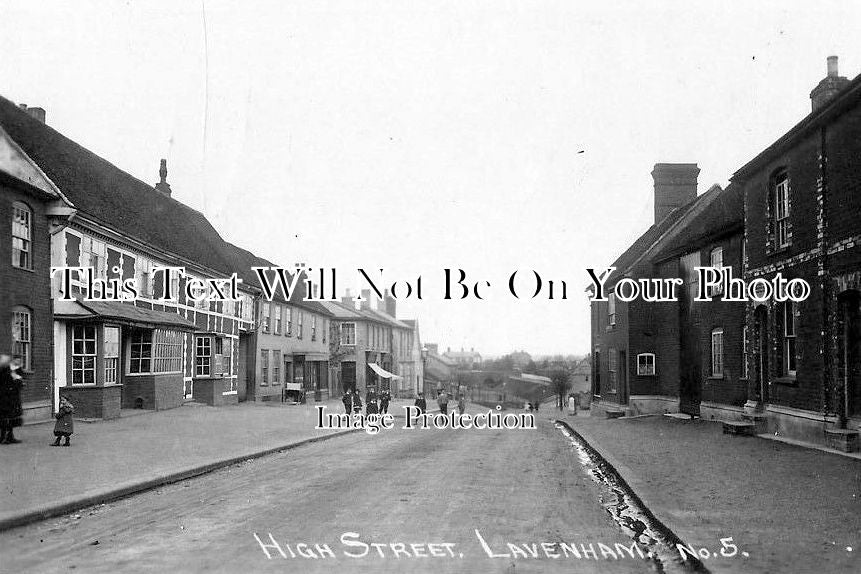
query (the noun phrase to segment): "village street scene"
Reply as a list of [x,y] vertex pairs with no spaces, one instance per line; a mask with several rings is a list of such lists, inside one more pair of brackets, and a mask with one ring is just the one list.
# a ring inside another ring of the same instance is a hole
[[0,572],[657,572],[674,573],[861,572],[861,38],[853,25],[861,14],[850,2],[788,8],[764,1],[746,9],[665,1],[648,8],[631,3],[261,2],[31,4],[0,2],[0,371]]

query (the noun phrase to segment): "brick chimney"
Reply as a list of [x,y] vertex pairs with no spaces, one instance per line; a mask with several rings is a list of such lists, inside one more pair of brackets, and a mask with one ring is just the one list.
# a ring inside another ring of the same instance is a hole
[[171,196],[171,190],[170,185],[166,182],[167,172],[167,159],[161,159],[160,162],[160,170],[159,168],[160,181],[154,185],[156,190],[169,197]]
[[352,309],[355,309],[355,302],[351,293],[351,290],[348,288],[345,293],[345,295],[341,297],[341,303],[346,306]]
[[394,318],[396,317],[396,299],[386,289],[385,296],[385,312],[389,315]]
[[42,123],[45,123],[46,119],[46,112],[44,108],[38,107],[28,107],[27,104],[22,103],[18,106],[32,117],[36,119]]
[[665,218],[670,212],[695,200],[697,196],[697,178],[700,171],[696,163],[657,163],[654,167],[652,174],[654,181],[654,212],[656,224]]
[[360,310],[371,310],[375,308],[371,302],[371,293],[370,289],[364,290],[364,288],[361,292],[362,301],[361,299],[360,304]]
[[824,105],[846,86],[850,83],[847,78],[838,75],[838,56],[829,56],[827,59],[827,76],[810,92],[812,111],[816,111]]

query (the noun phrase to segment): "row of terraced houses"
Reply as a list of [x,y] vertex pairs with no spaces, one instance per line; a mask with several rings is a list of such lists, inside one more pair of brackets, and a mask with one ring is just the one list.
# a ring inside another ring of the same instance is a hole
[[[9,328],[0,329],[0,353],[11,353],[20,361],[24,377],[25,421],[50,419],[62,395],[74,402],[79,417],[117,418],[123,409],[168,409],[192,401],[218,406],[248,401],[310,399],[319,401],[348,389],[387,388],[397,395],[411,396],[424,386],[418,322],[396,320],[396,300],[365,298],[358,307],[350,297],[334,302],[307,301],[303,280],[288,301],[280,289],[271,301],[264,297],[252,268],[276,265],[223,240],[204,215],[176,200],[167,181],[167,163],[162,159],[159,182],[151,187],[46,125],[46,111],[0,99],[0,318]],[[135,301],[88,301],[83,298],[85,277],[74,273],[66,294],[59,274],[50,273],[56,267],[87,267],[103,281],[135,279],[139,294]],[[185,281],[225,278],[236,272],[241,280],[238,301],[196,301],[185,296]],[[186,277],[170,279],[174,299],[162,299],[166,266],[186,268]]]
[[[654,224],[612,264],[616,269],[610,281],[608,302],[591,302],[592,379],[595,413],[624,414],[677,413],[727,421],[726,429],[740,429],[857,452],[861,412],[861,75],[851,81],[838,75],[837,57],[828,57],[827,75],[811,92],[812,111],[784,135],[735,172],[726,188],[715,186],[698,196],[696,164],[656,164],[654,170]],[[773,279],[778,273],[787,278],[803,278],[811,287],[811,295],[802,302],[721,302],[722,292],[712,291],[713,301],[695,301],[697,266],[729,267],[735,277]],[[613,290],[620,278],[683,278],[684,286],[676,302],[622,301]]]

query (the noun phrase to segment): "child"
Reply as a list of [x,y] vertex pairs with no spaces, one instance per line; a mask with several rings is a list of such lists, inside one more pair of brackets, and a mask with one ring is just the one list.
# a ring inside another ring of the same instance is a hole
[[70,447],[70,436],[73,432],[73,417],[74,407],[64,396],[60,401],[59,409],[56,418],[57,420],[55,424],[54,433],[56,440],[51,446],[60,446],[61,437],[66,437],[63,446]]

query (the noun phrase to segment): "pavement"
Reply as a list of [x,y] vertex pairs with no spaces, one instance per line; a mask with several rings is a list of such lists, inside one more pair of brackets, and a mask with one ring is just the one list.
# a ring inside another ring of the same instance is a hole
[[[711,572],[861,572],[861,461],[808,448],[751,437],[724,435],[720,423],[700,420],[679,420],[658,415],[607,420],[582,411],[575,417],[554,412],[546,414],[564,420],[610,463],[659,520],[695,550],[707,549],[712,557],[702,562]],[[731,537],[738,550],[732,558],[714,556],[717,550],[733,553],[719,541]]]
[[[279,403],[244,403],[226,407],[188,406],[162,411],[125,411],[119,419],[94,422],[76,421],[70,447],[52,447],[54,423],[27,425],[15,430],[16,437],[22,440],[20,444],[0,445],[0,531],[110,500],[201,474],[251,458],[356,431],[352,430],[316,430],[316,404],[322,404],[334,412],[344,412],[339,398],[323,402],[295,405]],[[394,414],[402,413],[402,405],[413,404],[406,400],[393,400],[389,410]]]

